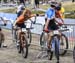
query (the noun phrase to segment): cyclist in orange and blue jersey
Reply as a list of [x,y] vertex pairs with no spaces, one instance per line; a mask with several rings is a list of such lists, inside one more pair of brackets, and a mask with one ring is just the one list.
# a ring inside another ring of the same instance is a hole
[[56,11],[55,14],[56,18],[58,18],[62,21],[63,21],[64,24],[63,18],[64,19],[65,16],[64,15],[65,10],[64,9],[61,4],[62,3],[58,3],[56,7]]

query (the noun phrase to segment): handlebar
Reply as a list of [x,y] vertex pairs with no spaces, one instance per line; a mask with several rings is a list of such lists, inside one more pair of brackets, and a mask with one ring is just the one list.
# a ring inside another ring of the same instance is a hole
[[[67,31],[71,30],[64,24],[58,27],[60,28],[58,29],[57,30],[61,32]],[[47,32],[47,33],[51,31],[55,31],[53,30],[43,29],[43,31]]]

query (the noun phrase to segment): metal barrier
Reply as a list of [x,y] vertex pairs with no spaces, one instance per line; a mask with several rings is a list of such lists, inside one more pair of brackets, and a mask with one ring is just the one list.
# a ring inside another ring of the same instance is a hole
[[[65,34],[68,39],[68,47],[70,47],[66,50],[73,51],[73,49],[75,45],[75,24],[63,24],[66,25],[69,30],[67,31],[61,32],[64,34]],[[37,24],[33,25],[34,29],[30,30],[32,31],[32,33],[41,35],[41,34],[43,30],[43,25],[39,24]],[[39,46],[38,44],[37,46]]]
[[73,49],[75,45],[75,24],[64,24],[71,30],[63,32],[67,37],[68,38],[68,42],[69,46],[68,50],[73,51]]
[[[63,33],[68,37],[69,45],[69,50],[73,50],[75,39],[75,19],[64,19],[64,22],[67,24],[65,24],[69,29],[70,27],[70,31],[64,32]],[[42,33],[44,22],[45,24],[44,17],[37,17],[36,22],[37,23],[32,25],[33,29],[32,28],[31,32],[37,34],[41,34]],[[12,28],[11,24],[8,23],[7,27],[6,25],[6,28],[11,29]],[[34,21],[33,18],[32,20]],[[14,21],[13,20],[13,22],[14,22]],[[0,21],[0,23],[1,23],[1,22]],[[68,24],[69,23],[71,24]],[[74,23],[74,24],[73,25],[73,23]]]

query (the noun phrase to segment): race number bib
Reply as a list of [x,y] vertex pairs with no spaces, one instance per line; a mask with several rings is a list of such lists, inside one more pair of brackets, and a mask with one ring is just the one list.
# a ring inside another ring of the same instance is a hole
[[53,34],[59,34],[59,32],[60,31],[57,30],[53,31]]
[[26,28],[22,28],[23,33],[24,32],[27,31]]

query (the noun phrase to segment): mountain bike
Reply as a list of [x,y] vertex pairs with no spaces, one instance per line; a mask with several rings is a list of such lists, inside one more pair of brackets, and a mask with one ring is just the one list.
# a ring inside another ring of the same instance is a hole
[[[57,59],[58,63],[59,61],[59,55],[63,55],[68,51],[66,49],[68,49],[68,40],[66,36],[62,33],[61,33],[61,37],[60,39],[59,30],[61,32],[65,31],[70,30],[66,28],[68,27],[62,27],[62,29],[57,30],[53,31],[53,35],[51,41],[51,45],[53,50],[54,49],[52,52],[51,49],[48,49],[47,52],[49,61],[50,60],[52,60],[54,50],[55,52],[55,55]],[[43,31],[40,37],[40,41],[41,49],[44,50],[45,46],[47,49],[47,40],[45,39],[48,34],[47,33]],[[65,49],[64,43],[66,44],[66,48]],[[64,46],[62,50],[61,46]],[[63,50],[63,52],[59,52],[62,51]]]
[[[59,55],[60,55],[62,56],[65,55],[67,53],[67,50],[69,46],[68,46],[68,38],[66,37],[66,35],[63,34],[63,33],[61,33],[61,37],[62,39],[60,39],[60,52],[59,52]],[[44,39],[45,39],[45,35],[47,35],[47,33],[43,31],[41,34],[41,36],[40,36],[40,45],[43,46],[43,44],[45,41]],[[60,28],[65,29],[63,27]],[[62,31],[62,32],[64,32]],[[66,28],[67,29],[67,28]],[[66,30],[65,31],[66,31]]]
[[[37,16],[33,17],[33,21],[32,19],[29,19],[29,20],[25,22],[27,32],[26,36],[27,35],[28,46],[30,46],[32,39],[31,29],[33,29],[32,25],[36,23],[36,17]],[[17,43],[18,38],[17,40],[17,34],[16,29],[13,28],[13,25],[12,28],[12,32],[13,38],[14,40],[12,41]]]
[[[31,31],[32,28],[33,30],[32,24],[34,24],[34,22],[30,19],[29,18],[30,22],[26,21],[24,24],[27,26],[24,28],[22,28],[22,29],[17,27],[12,30],[16,29],[14,30],[16,30],[15,37],[17,45],[18,43],[17,48],[19,53],[22,53],[22,56],[25,58],[27,58],[28,54],[28,47],[30,46],[32,38]],[[19,42],[18,39],[18,32],[16,32],[20,29],[21,29],[21,32],[19,34]]]
[[[26,30],[27,32],[26,28],[22,28],[16,27],[17,30],[20,29],[22,30],[19,32],[19,38],[18,47],[17,48],[19,53],[22,53],[22,56],[25,58],[27,58],[28,54],[28,44],[26,33],[27,34]],[[17,37],[18,37],[18,36],[17,35]]]

